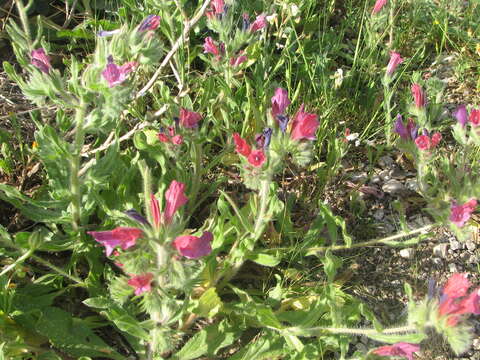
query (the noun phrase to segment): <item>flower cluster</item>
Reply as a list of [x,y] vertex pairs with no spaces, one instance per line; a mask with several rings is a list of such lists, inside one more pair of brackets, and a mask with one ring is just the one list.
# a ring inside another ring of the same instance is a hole
[[396,356],[405,358],[409,360],[413,360],[413,354],[420,351],[420,346],[416,344],[412,344],[403,342],[401,342],[391,345],[383,346],[374,350],[373,353],[380,356]]
[[[236,148],[237,153],[246,157],[248,162],[255,167],[259,168],[262,167],[266,160],[266,156],[264,152],[263,147],[258,149],[252,150],[251,146],[247,143],[245,139],[241,138],[241,136],[237,133],[233,133],[233,137]],[[264,142],[263,146],[266,143]],[[269,142],[269,138],[267,141]]]
[[456,326],[464,314],[465,315],[471,314],[480,315],[480,287],[474,290],[468,294],[468,291],[472,285],[465,274],[456,273],[451,276],[442,290],[439,304],[438,313],[441,317],[446,317],[448,327],[449,326]]
[[480,109],[477,109],[473,108],[469,114],[467,110],[465,105],[460,105],[456,110],[453,115],[454,115],[458,122],[464,128],[469,121],[471,123],[473,127],[476,127],[480,125]]
[[475,209],[477,205],[476,199],[472,199],[467,202],[461,205],[457,204],[457,202],[453,200],[451,207],[451,213],[449,219],[453,223],[458,227],[463,227],[468,220]]
[[113,57],[109,55],[108,59],[108,63],[105,69],[102,73],[103,78],[107,81],[109,87],[111,88],[116,86],[122,83],[126,80],[128,74],[134,70],[138,65],[136,61],[128,62],[121,66],[116,65],[113,61]]
[[[311,140],[315,140],[316,138],[315,134],[320,124],[317,115],[312,113],[308,113],[304,111],[304,104],[302,104],[293,118],[291,123],[290,134],[291,139],[299,141],[303,139]],[[271,111],[272,115],[277,122],[282,132],[285,133],[287,129],[289,121],[289,117],[285,113],[286,109],[291,103],[288,98],[288,91],[282,88],[277,88],[274,95],[271,100],[272,105],[272,109]]]
[[404,141],[414,141],[416,146],[419,150],[424,151],[430,150],[434,148],[438,145],[442,138],[441,133],[436,132],[430,137],[428,130],[423,130],[423,134],[419,135],[419,127],[415,123],[412,118],[409,118],[406,127],[403,121],[402,116],[398,113],[394,126],[394,130],[400,137]]
[[183,142],[183,136],[178,134],[175,134],[175,129],[173,126],[169,126],[167,129],[168,132],[166,134],[162,129],[157,135],[157,136],[160,142],[167,143],[171,143],[175,145],[181,145]]

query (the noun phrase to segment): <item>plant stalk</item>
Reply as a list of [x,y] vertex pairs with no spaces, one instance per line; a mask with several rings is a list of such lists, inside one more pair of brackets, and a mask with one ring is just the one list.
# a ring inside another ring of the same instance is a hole
[[31,49],[33,47],[31,34],[29,23],[28,24],[27,10],[24,5],[22,1],[23,0],[15,0],[15,3],[17,7],[19,16],[22,24],[23,29],[25,33],[26,39]]
[[84,124],[87,106],[87,105],[82,98],[76,110],[75,117],[75,125],[74,152],[72,159],[70,178],[70,184],[72,195],[72,203],[73,207],[72,212],[73,221],[72,223],[74,231],[78,231],[81,224],[81,198],[80,175],[79,176],[81,157],[81,151],[84,144],[85,137]]

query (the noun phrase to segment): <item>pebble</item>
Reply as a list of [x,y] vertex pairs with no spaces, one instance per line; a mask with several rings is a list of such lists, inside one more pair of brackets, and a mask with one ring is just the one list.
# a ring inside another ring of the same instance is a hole
[[391,176],[390,178],[390,171],[388,170],[382,170],[379,174],[379,175],[381,179],[381,180],[386,181],[390,180]]
[[400,249],[399,255],[404,258],[408,259],[412,258],[414,253],[414,249],[412,248],[406,248],[401,250]]
[[437,266],[441,266],[443,263],[442,259],[438,258],[439,257],[434,257],[432,260],[433,264]]
[[450,240],[450,246],[451,250],[455,251],[463,248],[463,243],[462,245],[459,241],[455,240]]
[[472,344],[474,349],[476,350],[480,350],[480,339],[478,338],[477,338],[473,340],[473,344]]
[[351,175],[351,179],[353,182],[357,182],[364,183],[366,182],[368,178],[367,173],[363,172],[361,173],[355,173]]
[[390,156],[386,155],[381,157],[380,157],[378,162],[381,167],[384,168],[390,166],[394,163],[394,161]]
[[468,240],[465,244],[465,245],[468,250],[473,252],[476,248],[476,244],[471,240]]
[[381,180],[380,176],[376,175],[374,175],[371,180],[371,183],[376,184],[381,182]]
[[390,172],[390,176],[395,179],[402,180],[406,178],[406,174],[403,170],[396,168]]
[[419,191],[419,187],[418,183],[416,179],[408,179],[405,183],[405,187],[409,190],[417,192]]
[[385,214],[384,210],[383,209],[379,209],[375,211],[373,215],[374,218],[379,221],[379,220],[383,219],[383,218]]
[[382,186],[382,190],[386,193],[397,194],[403,192],[405,189],[403,184],[397,180],[393,179],[389,179],[391,180],[386,181],[384,185]]
[[446,258],[448,253],[448,244],[444,243],[443,243],[436,245],[433,249],[433,254],[438,257],[442,258]]
[[452,273],[454,273],[458,272],[457,265],[453,263],[452,263],[447,267],[449,267],[449,271]]

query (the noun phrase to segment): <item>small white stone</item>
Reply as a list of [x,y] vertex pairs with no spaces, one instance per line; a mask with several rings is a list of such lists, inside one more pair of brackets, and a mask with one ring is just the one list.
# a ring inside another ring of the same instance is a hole
[[476,248],[476,244],[473,241],[469,240],[465,243],[465,245],[468,250],[473,252]]
[[389,179],[382,187],[382,190],[386,193],[392,193],[392,194],[401,192],[405,189],[403,184],[397,180],[393,179]]
[[459,241],[455,240],[451,240],[450,243],[450,248],[454,251],[461,249],[463,247],[461,243]]
[[449,270],[451,273],[455,273],[459,271],[458,270],[456,264],[451,263],[450,265],[449,263]]
[[410,248],[406,248],[401,250],[400,249],[399,255],[404,258],[408,259],[412,258],[414,253],[414,249]]
[[446,257],[448,253],[447,248],[448,250],[448,244],[444,243],[443,243],[436,245],[433,249],[433,254],[438,257],[442,258],[446,258]]

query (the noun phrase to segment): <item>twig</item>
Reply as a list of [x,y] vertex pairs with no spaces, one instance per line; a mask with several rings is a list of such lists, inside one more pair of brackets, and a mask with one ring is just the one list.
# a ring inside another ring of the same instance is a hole
[[73,16],[74,11],[77,4],[78,0],[74,0],[72,4],[72,6],[70,12],[68,10],[68,1],[66,1],[66,11],[67,17],[62,27],[62,28],[66,28],[69,24]]
[[142,97],[154,84],[157,79],[160,75],[163,69],[169,62],[172,57],[184,42],[188,35],[192,27],[200,20],[204,13],[207,7],[210,3],[210,0],[205,0],[202,6],[195,16],[189,21],[186,24],[182,34],[176,41],[169,52],[164,59],[155,72],[152,77],[142,89],[136,94],[135,98]]

